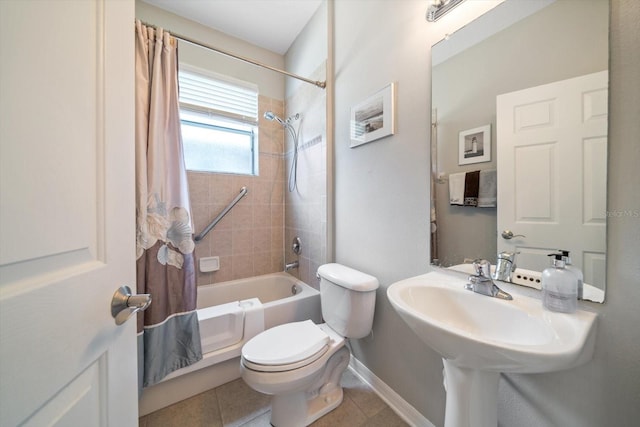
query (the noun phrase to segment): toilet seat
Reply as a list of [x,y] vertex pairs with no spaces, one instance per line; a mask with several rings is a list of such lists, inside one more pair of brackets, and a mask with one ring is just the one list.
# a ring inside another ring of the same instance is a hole
[[277,326],[259,334],[247,342],[242,349],[242,362],[248,369],[267,372],[280,372],[299,368],[314,362],[325,354],[329,348],[330,336],[310,320],[300,322],[295,322]]
[[242,364],[247,368],[255,371],[264,372],[282,372],[289,371],[304,367],[314,362],[322,357],[328,350],[329,346],[327,345],[318,352],[310,357],[294,363],[289,364],[275,365],[266,365],[258,364],[248,361],[246,358],[242,357]]

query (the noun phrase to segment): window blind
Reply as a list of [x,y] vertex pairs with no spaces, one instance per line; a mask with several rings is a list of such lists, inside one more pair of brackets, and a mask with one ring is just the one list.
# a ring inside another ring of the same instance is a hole
[[255,125],[258,121],[258,91],[257,86],[248,83],[238,83],[222,77],[202,74],[190,69],[180,68],[179,75],[179,101],[182,108],[226,117]]

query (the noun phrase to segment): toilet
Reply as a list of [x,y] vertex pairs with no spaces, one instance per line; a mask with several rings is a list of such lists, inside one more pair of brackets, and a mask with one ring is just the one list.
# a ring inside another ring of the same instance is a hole
[[363,338],[370,333],[373,320],[376,290],[380,284],[375,277],[336,263],[321,265],[317,272],[320,279],[320,289],[322,312],[324,323],[316,324],[309,320],[280,325],[267,330],[254,337],[243,346],[241,354],[241,375],[245,382],[255,390],[272,396],[271,424],[276,427],[294,427],[307,426],[340,405],[344,394],[339,379],[349,363],[350,353],[346,345],[346,338]]

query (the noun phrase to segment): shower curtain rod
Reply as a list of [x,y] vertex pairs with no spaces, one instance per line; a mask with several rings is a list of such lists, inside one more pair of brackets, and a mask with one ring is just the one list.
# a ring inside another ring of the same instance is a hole
[[[169,30],[166,30],[174,37],[183,41],[230,57],[247,63],[274,71],[288,76],[314,85],[325,90],[326,86],[326,81],[315,81],[268,65],[255,60],[232,53],[228,51],[199,42],[182,35],[173,32]],[[140,21],[142,24],[149,27],[158,28],[157,26]]]

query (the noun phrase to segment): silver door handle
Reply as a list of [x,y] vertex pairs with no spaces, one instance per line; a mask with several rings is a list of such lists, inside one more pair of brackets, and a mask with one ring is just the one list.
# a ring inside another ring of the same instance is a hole
[[512,231],[510,230],[504,230],[501,234],[502,238],[509,240],[515,237],[527,237],[524,235],[514,235]]
[[127,286],[121,286],[114,294],[111,303],[111,313],[115,320],[116,325],[120,325],[125,322],[137,312],[146,310],[152,302],[151,294],[145,294],[133,295],[130,288]]

